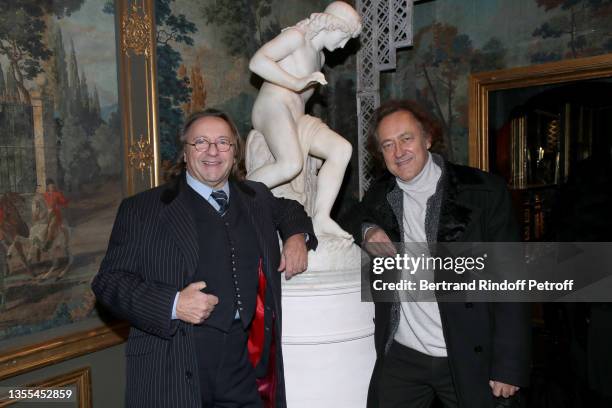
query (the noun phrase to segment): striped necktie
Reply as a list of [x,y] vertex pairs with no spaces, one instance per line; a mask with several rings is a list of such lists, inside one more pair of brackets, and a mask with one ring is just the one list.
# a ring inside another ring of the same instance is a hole
[[212,191],[211,195],[215,201],[219,204],[219,208],[220,207],[218,211],[221,216],[224,216],[227,211],[229,205],[228,198],[227,194],[223,191],[221,190],[217,190],[219,191]]

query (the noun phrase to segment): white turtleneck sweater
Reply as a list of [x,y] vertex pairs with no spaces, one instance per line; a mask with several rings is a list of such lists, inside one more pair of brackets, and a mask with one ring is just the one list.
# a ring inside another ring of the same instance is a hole
[[[417,257],[423,255],[428,256],[425,226],[425,219],[428,199],[435,193],[436,187],[441,174],[441,169],[433,160],[429,152],[427,161],[421,172],[411,180],[406,182],[396,177],[396,181],[403,194],[403,226],[404,234],[403,241],[406,245],[407,252],[415,252],[409,255]],[[400,321],[394,340],[403,345],[430,356],[443,357],[447,356],[446,344],[443,335],[440,313],[437,302],[402,301]],[[434,273],[420,270],[415,273],[412,278],[424,277],[425,273]],[[412,243],[420,243],[423,245],[409,245]]]

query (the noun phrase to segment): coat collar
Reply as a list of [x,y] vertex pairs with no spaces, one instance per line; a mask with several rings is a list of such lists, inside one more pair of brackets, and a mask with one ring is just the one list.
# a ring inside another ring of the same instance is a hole
[[[184,173],[169,181],[163,190],[160,198],[164,206],[160,214],[160,219],[171,235],[187,261],[187,275],[191,276],[195,272],[198,262],[198,238],[187,189],[188,187]],[[260,244],[260,249],[265,250],[261,247],[264,243],[261,234],[261,217],[256,216],[255,190],[242,181],[230,180],[233,199],[238,199],[252,221],[257,233],[257,240]]]
[[457,166],[445,161],[443,171],[436,193],[441,189],[441,193],[438,198],[440,202],[439,206],[436,238],[437,242],[453,242],[460,241],[472,220],[472,210],[458,200],[458,195],[462,187],[462,184],[458,177],[457,170]]
[[[461,174],[460,166],[455,165],[443,159],[440,155],[432,153],[432,157],[437,165],[441,168],[442,172],[434,195],[428,200],[425,224],[428,241],[445,242],[459,241],[472,220],[472,210],[458,200],[458,194],[465,183],[477,183],[477,179],[466,180]],[[385,184],[386,198],[398,223],[400,234],[400,240],[403,239],[403,193],[392,175],[388,174],[380,181]]]
[[[172,178],[166,185],[161,195],[161,201],[167,205],[171,204],[173,200],[177,198],[182,191],[184,191],[188,184],[185,181],[186,176],[186,172],[184,171],[179,175]],[[237,189],[248,196],[255,197],[255,191],[243,181],[237,180],[230,176],[230,183],[233,182]]]

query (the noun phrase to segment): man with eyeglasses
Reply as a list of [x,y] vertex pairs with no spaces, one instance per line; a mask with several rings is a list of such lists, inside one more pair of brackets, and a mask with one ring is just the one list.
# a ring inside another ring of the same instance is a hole
[[[530,344],[529,309],[519,303],[458,303],[427,301],[401,301],[375,302],[375,343],[377,359],[371,381],[368,399],[368,408],[428,408],[437,396],[445,408],[491,408],[499,406],[515,406],[519,399],[518,390],[529,383],[530,363]],[[370,187],[360,204],[351,229],[357,243],[376,257],[392,256],[395,251],[394,243],[418,243],[426,247],[437,242],[510,242],[518,240],[518,227],[514,217],[509,193],[502,179],[476,169],[451,163],[429,150],[441,137],[441,127],[413,101],[403,100],[384,103],[374,112],[368,143],[370,153],[384,164],[387,172]]]
[[[242,141],[235,126],[225,113],[210,109],[192,115],[186,122],[181,138],[186,171],[168,184],[128,198],[121,204],[110,240],[109,247],[92,287],[99,301],[117,315],[130,321],[131,329],[126,348],[127,375],[126,406],[168,407],[286,407],[281,346],[281,306],[280,271],[288,278],[307,269],[307,250],[316,248],[317,242],[310,220],[301,205],[295,201],[274,197],[262,183],[243,180],[240,168],[243,152]],[[282,252],[279,248],[278,233],[284,242]]]

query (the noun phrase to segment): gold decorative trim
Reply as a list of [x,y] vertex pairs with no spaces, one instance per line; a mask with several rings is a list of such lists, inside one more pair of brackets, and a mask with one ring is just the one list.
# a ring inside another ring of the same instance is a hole
[[138,140],[134,141],[131,146],[128,153],[129,163],[130,166],[139,170],[142,172],[153,163],[154,157],[153,148],[148,140],[145,140],[144,136],[141,134]]
[[18,348],[4,352],[0,358],[0,381],[32,370],[37,369],[104,349],[124,342],[127,338],[129,326],[126,322],[117,322],[115,324],[73,334],[32,345],[24,348]]
[[612,53],[599,56],[575,59],[537,65],[486,72],[471,75],[469,79],[469,165],[485,170],[489,169],[488,145],[489,139],[488,129],[489,101],[489,93],[493,91],[575,81],[608,77],[612,77]]
[[121,22],[122,38],[121,47],[122,51],[126,56],[130,56],[130,50],[136,55],[143,55],[148,58],[151,54],[151,48],[150,33],[152,30],[152,25],[151,14],[146,12],[143,7],[139,6],[133,2],[127,13],[122,16]]
[[[26,387],[37,388],[56,388],[70,386],[74,386],[76,389],[76,401],[79,408],[92,408],[92,394],[91,371],[89,367],[84,367],[79,369],[43,380],[27,384]],[[0,407],[4,407],[12,405],[20,401],[12,400],[14,401],[0,401]]]
[[[126,166],[125,176],[125,184],[128,195],[159,185],[160,179],[160,159],[158,133],[158,110],[156,74],[156,39],[155,26],[153,18],[155,5],[154,0],[117,0],[116,7],[121,28],[119,32],[119,41],[122,45],[123,52],[119,54],[119,58],[121,93],[121,106],[124,134],[123,157],[126,164],[133,160],[134,155],[139,155],[138,150],[139,139],[143,137],[150,145],[150,150],[152,158],[145,161],[135,160],[136,166]],[[138,54],[126,45],[135,43],[140,44],[148,44],[148,51]],[[137,41],[132,39],[135,35],[139,36]],[[128,29],[132,23],[132,29]],[[131,149],[136,146],[136,150]]]
[[[146,97],[147,103],[146,108],[147,116],[146,120],[148,133],[153,144],[154,157],[151,181],[151,187],[159,186],[161,181],[161,164],[160,143],[158,129],[159,125],[158,106],[157,76],[156,51],[156,28],[154,23],[149,33],[152,50],[151,56],[147,59],[146,70]],[[155,0],[146,0],[150,11],[155,9]]]

